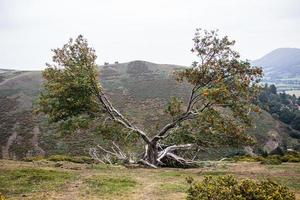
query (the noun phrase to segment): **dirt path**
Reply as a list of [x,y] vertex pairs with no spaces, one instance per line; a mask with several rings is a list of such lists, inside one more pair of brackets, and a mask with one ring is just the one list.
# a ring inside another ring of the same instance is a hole
[[84,194],[82,193],[83,189],[85,186],[85,179],[90,177],[95,174],[89,170],[83,169],[78,171],[80,176],[76,177],[76,180],[71,180],[67,182],[61,187],[59,191],[53,191],[46,194],[48,195],[44,196],[44,200],[46,199],[49,200],[84,200],[85,198]]
[[142,184],[141,185],[137,191],[139,192],[135,193],[134,192],[131,196],[131,199],[134,200],[153,200],[153,196],[154,196],[156,190],[157,190],[156,185],[157,183],[151,181],[147,178],[143,177],[139,177],[138,176],[137,181]]
[[67,184],[61,192],[55,195],[55,199],[66,200],[75,200],[80,198],[80,188],[83,184],[83,182],[82,178],[78,178],[80,179],[71,182]]

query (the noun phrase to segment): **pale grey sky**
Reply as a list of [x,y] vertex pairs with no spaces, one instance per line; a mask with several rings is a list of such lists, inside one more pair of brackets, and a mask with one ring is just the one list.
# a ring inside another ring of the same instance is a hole
[[146,0],[30,0],[0,0],[0,68],[29,69],[43,69],[45,62],[51,61],[51,49],[62,46],[71,37],[75,37],[79,34],[83,34],[95,49],[98,56],[98,63],[119,61],[124,62],[135,60],[144,60],[159,63],[190,65],[195,59],[191,53],[192,39],[195,29],[199,27],[206,29],[219,29],[221,35],[228,35],[237,41],[236,48],[241,54],[243,58],[256,59],[276,48],[283,47],[293,47],[300,48],[300,0]]

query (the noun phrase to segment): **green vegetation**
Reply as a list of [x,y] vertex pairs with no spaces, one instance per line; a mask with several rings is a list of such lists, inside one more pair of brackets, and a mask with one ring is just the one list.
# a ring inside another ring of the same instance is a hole
[[2,193],[0,193],[0,200],[6,200],[6,199]]
[[287,153],[284,155],[276,155],[260,156],[251,156],[247,155],[243,156],[236,156],[229,158],[226,159],[226,161],[243,162],[260,162],[261,164],[272,165],[276,165],[287,162],[295,163],[300,162],[300,153],[298,152],[290,152],[292,153]]
[[188,185],[185,184],[184,186],[182,183],[175,184],[177,183],[173,184],[170,184],[172,185],[166,184],[161,184],[159,187],[159,188],[161,191],[174,192],[186,192],[188,188]]
[[89,164],[93,162],[93,159],[91,157],[83,156],[76,156],[72,157],[74,156],[58,155],[53,155],[47,158],[47,160],[53,161],[57,162],[58,161],[67,161],[77,163],[87,163]]
[[76,156],[58,155],[52,155],[46,158],[43,156],[32,156],[23,158],[22,160],[26,162],[31,162],[43,160],[47,160],[57,162],[62,161],[66,161],[76,163],[84,163],[89,164],[93,163],[94,160],[90,157],[86,156]]
[[[284,93],[277,93],[277,89],[274,84],[269,86],[267,85],[266,84],[258,99],[258,103],[260,107],[271,113],[273,117],[277,118],[283,122],[289,124],[292,128],[296,130],[300,130],[300,112],[298,107],[300,104],[300,97],[297,98],[295,95],[291,95]],[[300,133],[294,133],[294,137],[299,139],[300,137]]]
[[213,199],[222,200],[267,200],[271,199],[284,200],[295,200],[295,193],[290,192],[288,188],[277,183],[269,180],[265,181],[256,181],[249,179],[243,179],[238,181],[235,177],[231,176],[222,176],[216,177],[206,176],[203,181],[199,182],[192,183],[187,193],[188,193],[187,200]]
[[273,158],[269,159],[265,159],[261,161],[261,164],[268,165],[278,165],[282,163],[283,162],[279,159]]
[[[58,168],[55,167],[56,162],[51,161],[43,162],[45,161],[27,162],[0,160],[0,191],[7,199],[19,199],[24,196],[29,199],[105,199],[118,200],[147,199],[149,196],[152,199],[175,200],[181,200],[186,198],[186,192],[189,186],[186,182],[187,177],[191,177],[197,182],[203,180],[205,176],[210,175],[216,177],[222,177],[225,175],[235,175],[238,179],[243,178],[253,178],[259,181],[270,179],[286,186],[292,191],[296,193],[297,197],[300,197],[300,163],[284,163],[281,165],[262,165],[257,162],[213,162],[200,168],[186,169],[177,169],[163,168],[157,169],[135,168],[127,168],[121,165],[85,164],[71,163],[73,162],[64,163]],[[75,172],[73,168],[79,168]]]
[[89,192],[94,193],[95,193],[100,196],[111,195],[115,195],[127,192],[130,192],[137,184],[137,182],[131,178],[127,177],[114,177],[110,178],[110,177],[97,176],[93,176],[85,180],[89,188]]
[[26,169],[0,169],[0,190],[3,194],[8,196],[26,193],[45,191],[49,191],[57,189],[61,186],[66,183],[66,181],[74,179],[76,177],[74,173],[68,172],[63,172],[51,170],[41,169],[35,169],[30,168]]
[[282,184],[295,191],[300,191],[300,182],[299,178],[296,178],[292,176],[287,176],[285,177],[278,177],[274,178],[274,180]]
[[208,171],[201,173],[201,175],[206,176],[221,176],[226,174],[226,172],[224,171]]
[[38,155],[40,156],[32,156],[24,157],[22,160],[22,161],[29,162],[39,161],[45,159],[44,156]]

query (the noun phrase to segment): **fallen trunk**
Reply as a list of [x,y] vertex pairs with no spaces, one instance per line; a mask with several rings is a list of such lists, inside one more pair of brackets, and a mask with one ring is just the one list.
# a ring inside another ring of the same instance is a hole
[[177,145],[165,146],[163,147],[155,142],[145,146],[145,152],[143,158],[138,160],[134,158],[127,153],[127,154],[122,151],[119,146],[114,143],[110,149],[106,149],[99,145],[96,147],[90,149],[90,154],[93,159],[98,162],[102,163],[113,164],[116,160],[120,161],[125,164],[134,164],[138,163],[148,167],[154,168],[161,167],[181,167],[186,168],[196,166],[196,162],[192,160],[186,159],[176,154],[182,150],[187,150],[191,148],[192,144]]

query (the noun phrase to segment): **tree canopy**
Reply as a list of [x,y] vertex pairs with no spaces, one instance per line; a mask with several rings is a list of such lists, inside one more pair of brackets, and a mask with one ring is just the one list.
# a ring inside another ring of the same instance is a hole
[[94,50],[88,46],[87,40],[80,34],[74,42],[72,39],[60,49],[51,50],[54,52],[53,61],[56,64],[47,64],[47,67],[43,73],[43,78],[45,79],[44,88],[40,95],[39,102],[39,111],[46,113],[53,122],[57,122],[61,120],[65,120],[71,117],[80,115],[81,114],[86,114],[92,116],[97,115],[101,109],[97,100],[95,93],[101,90],[100,84],[98,82],[98,69],[95,61],[97,57]]

